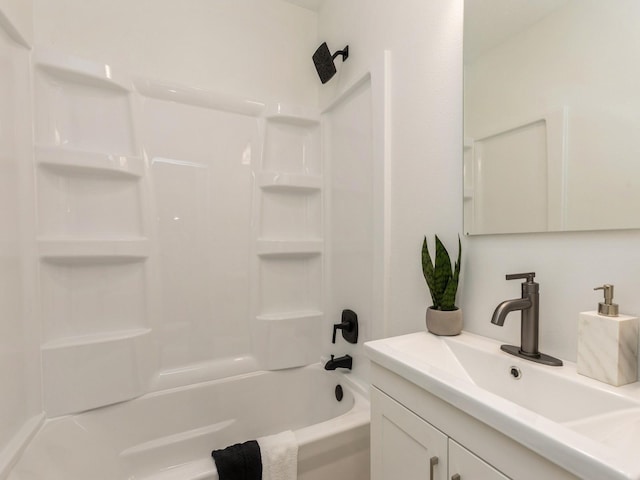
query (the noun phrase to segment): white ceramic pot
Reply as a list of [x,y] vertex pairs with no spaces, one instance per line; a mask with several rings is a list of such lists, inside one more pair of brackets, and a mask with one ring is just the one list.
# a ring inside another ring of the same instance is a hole
[[443,311],[428,307],[426,313],[426,322],[427,330],[435,335],[448,336],[453,336],[461,333],[463,325],[462,309],[459,308],[451,311]]

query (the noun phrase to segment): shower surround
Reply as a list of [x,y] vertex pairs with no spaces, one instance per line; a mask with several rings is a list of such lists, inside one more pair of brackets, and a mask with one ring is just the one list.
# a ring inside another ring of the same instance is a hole
[[280,104],[272,105],[145,79],[132,79],[109,66],[40,51],[35,54],[35,154],[38,208],[38,241],[43,332],[43,375],[45,411],[50,415],[66,414],[134,398],[145,392],[262,369],[294,368],[319,361],[322,307],[322,178],[318,114]]
[[[2,245],[14,268],[1,273],[13,287],[13,298],[0,306],[15,313],[9,341],[18,347],[11,387],[16,389],[15,404],[0,407],[1,432],[0,479],[6,475],[45,420],[132,400],[147,394],[271,370],[314,365],[331,353],[354,356],[353,378],[357,383],[365,378],[368,367],[360,345],[330,344],[331,327],[345,307],[357,311],[361,321],[361,343],[372,337],[377,313],[375,295],[381,269],[374,259],[382,246],[374,235],[380,225],[372,219],[381,202],[374,190],[381,182],[381,168],[373,154],[375,91],[383,92],[384,71],[362,77],[321,111],[316,105],[317,81],[310,56],[315,44],[315,28],[305,30],[303,41],[289,39],[291,59],[263,61],[264,48],[282,46],[281,30],[263,39],[258,32],[245,46],[261,41],[261,50],[247,50],[255,61],[237,72],[221,72],[206,89],[179,69],[171,75],[141,58],[139,71],[132,68],[131,51],[112,64],[104,61],[109,53],[97,34],[77,43],[78,27],[66,17],[65,34],[46,30],[63,15],[36,4],[36,42],[24,35],[11,15],[2,15],[0,54],[9,59],[2,111],[16,126],[16,135],[0,137],[12,154],[2,158],[10,165],[1,175],[8,207],[5,222],[14,236]],[[277,0],[248,2],[216,2],[220,25],[229,19],[246,30],[246,8],[252,9],[249,23],[268,14],[275,23],[295,18],[308,27],[313,13]],[[244,75],[263,67],[276,72],[280,66],[285,72],[272,75],[285,80],[285,89],[272,78],[247,83]],[[77,8],[79,17],[88,15],[83,3],[67,0],[64,6]],[[97,4],[95,15],[108,18],[113,5]],[[168,15],[169,3],[160,1],[155,20]],[[287,69],[302,64],[303,55],[306,67],[291,78]],[[196,22],[192,36],[211,32]],[[125,34],[112,41],[120,46],[132,39]],[[129,50],[140,49],[145,40],[140,38]],[[301,35],[299,24],[286,35]],[[196,9],[189,14],[192,21],[203,12]],[[175,23],[189,23],[182,15]]]

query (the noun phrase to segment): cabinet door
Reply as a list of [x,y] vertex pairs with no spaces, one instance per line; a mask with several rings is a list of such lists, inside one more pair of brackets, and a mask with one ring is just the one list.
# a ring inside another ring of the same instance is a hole
[[452,480],[508,480],[508,478],[478,457],[453,440],[449,439],[449,475]]
[[372,386],[371,393],[371,480],[446,480],[447,470],[447,437],[428,423]]

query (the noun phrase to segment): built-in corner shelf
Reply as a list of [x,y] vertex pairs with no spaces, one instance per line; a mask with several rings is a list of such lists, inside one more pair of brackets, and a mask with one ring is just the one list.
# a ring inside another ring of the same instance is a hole
[[258,239],[256,248],[258,257],[308,257],[322,254],[323,250],[323,239],[303,240],[276,240]]
[[119,240],[88,240],[66,239],[51,239],[41,238],[38,242],[40,258],[51,263],[74,263],[104,261],[109,260],[113,261],[142,260],[148,257],[150,252],[150,242],[146,238]]
[[274,370],[306,365],[316,362],[320,354],[319,343],[313,340],[319,338],[322,328],[322,312],[313,310],[296,311],[257,315],[255,329],[263,341],[258,347],[258,354],[263,360],[264,368]]
[[261,172],[257,174],[257,184],[262,190],[269,191],[295,192],[316,191],[321,190],[323,181],[322,177],[318,175],[311,175],[277,172]]
[[130,78],[115,71],[110,65],[83,59],[51,50],[39,49],[36,54],[34,60],[37,67],[49,75],[62,81],[92,86],[104,89],[110,89],[127,93],[132,90]]
[[277,103],[266,108],[263,115],[269,122],[293,125],[304,127],[311,127],[320,123],[320,115],[316,110],[308,108]]
[[262,162],[254,172],[257,203],[255,223],[256,227],[254,250],[256,254],[257,302],[254,312],[256,356],[263,368],[273,370],[296,367],[316,362],[320,354],[318,340],[322,327],[322,286],[324,242],[322,213],[324,181],[322,174],[320,115],[316,109],[278,103],[267,106],[261,116],[265,124]]
[[131,329],[86,335],[66,337],[49,341],[45,343],[41,346],[42,350],[52,350],[63,349],[88,345],[126,341],[142,337],[151,333],[151,328],[133,328]]
[[141,156],[119,155],[79,150],[56,146],[36,146],[35,153],[37,164],[58,174],[91,173],[103,175],[110,174],[137,178],[144,176],[144,161]]
[[320,321],[323,315],[323,312],[316,310],[306,310],[304,311],[288,312],[269,314],[263,314],[256,317],[257,320],[263,322],[283,322],[309,320],[315,320]]
[[132,328],[123,330],[107,331],[98,333],[55,338],[42,345],[44,406],[48,416],[54,417],[132,399],[145,393],[145,378],[149,375],[145,360],[151,353],[151,328]]

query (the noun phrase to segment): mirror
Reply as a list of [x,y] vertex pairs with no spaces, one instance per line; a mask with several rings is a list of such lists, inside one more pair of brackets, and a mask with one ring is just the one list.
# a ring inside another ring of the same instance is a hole
[[481,234],[640,228],[640,45],[640,2],[636,0],[465,0],[464,59],[464,213],[465,233]]

